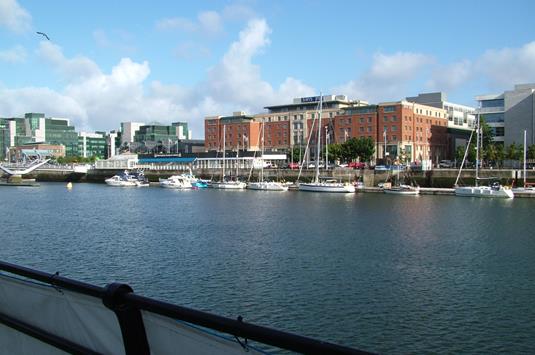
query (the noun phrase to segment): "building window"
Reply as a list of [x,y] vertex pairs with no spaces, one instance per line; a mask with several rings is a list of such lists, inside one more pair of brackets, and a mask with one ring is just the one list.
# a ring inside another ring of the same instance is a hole
[[361,122],[359,123],[364,123],[365,121],[364,117],[361,117],[359,121]]
[[383,120],[385,121],[383,122],[388,122],[388,117],[386,116],[384,116]]
[[372,123],[372,117],[368,117],[368,123]]
[[393,141],[397,141],[397,136],[395,135],[393,135],[392,138]]
[[393,131],[397,131],[397,127],[398,126],[394,125],[392,126],[391,127],[392,132]]
[[396,122],[397,120],[397,118],[394,114],[391,119],[392,122]]
[[360,127],[359,130],[362,134],[364,131],[364,127]]
[[370,126],[368,126],[367,130],[369,131],[367,132],[372,132],[372,127]]

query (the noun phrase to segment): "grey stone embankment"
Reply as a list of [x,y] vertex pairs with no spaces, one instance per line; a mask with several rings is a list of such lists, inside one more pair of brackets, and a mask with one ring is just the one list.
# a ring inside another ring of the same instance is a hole
[[[60,181],[98,182],[103,183],[105,179],[121,172],[123,170],[101,169],[92,169],[86,174],[61,171],[36,172],[28,176],[39,181]],[[359,170],[337,168],[333,170],[320,172],[322,176],[330,176],[347,181],[359,180],[363,182],[365,187],[375,187],[380,183],[394,178],[392,173],[387,171]],[[408,177],[422,187],[431,188],[451,188],[454,184],[458,173],[457,169],[437,169],[430,171],[418,171],[409,173]],[[497,177],[503,185],[520,185],[522,181],[521,170],[507,170],[484,170],[479,173],[481,177]],[[265,179],[272,179],[290,181],[296,181],[299,175],[299,170],[279,169],[264,169],[264,175]],[[152,182],[157,182],[159,178],[166,178],[172,175],[184,173],[186,171],[156,171],[146,170],[145,175]],[[207,179],[219,179],[221,173],[219,169],[199,169],[192,172],[197,176]],[[464,185],[474,184],[475,178],[475,170],[467,169],[462,172],[460,183]],[[314,169],[306,169],[301,172],[300,181],[306,181],[311,180],[315,173]],[[535,170],[528,170],[527,179],[531,182],[535,182]],[[252,175],[252,179],[256,179],[259,172],[255,170]],[[248,177],[248,172],[239,174],[244,177]]]

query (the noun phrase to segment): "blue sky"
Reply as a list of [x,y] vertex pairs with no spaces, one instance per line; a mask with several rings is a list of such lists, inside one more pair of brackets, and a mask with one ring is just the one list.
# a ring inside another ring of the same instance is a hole
[[[440,2],[418,1],[217,1],[189,2],[163,1],[142,2],[120,1],[95,1],[91,2],[0,0],[0,117],[20,116],[27,112],[43,112],[48,116],[70,118],[80,130],[108,130],[117,128],[122,121],[160,122],[189,121],[195,138],[202,138],[204,116],[230,113],[241,110],[257,114],[266,105],[290,102],[295,97],[326,93],[346,94],[351,98],[377,102],[400,99],[429,91],[445,91],[452,102],[474,105],[474,95],[503,92],[517,83],[535,82],[535,1],[458,1]],[[51,40],[38,36],[35,31],[47,32]]]

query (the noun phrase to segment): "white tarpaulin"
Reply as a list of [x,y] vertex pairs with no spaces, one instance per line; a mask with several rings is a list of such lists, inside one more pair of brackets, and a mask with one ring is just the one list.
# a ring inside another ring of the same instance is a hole
[[[103,354],[124,354],[124,347],[120,328],[115,314],[103,305],[100,299],[73,292],[57,289],[51,286],[39,284],[0,274],[0,312],[18,320],[40,328],[75,343]],[[199,328],[148,312],[142,310],[142,314],[151,354],[242,354],[246,352],[238,343],[207,332]],[[63,352],[17,331],[0,324],[0,353],[5,354],[63,354]],[[257,353],[252,348],[247,353]]]

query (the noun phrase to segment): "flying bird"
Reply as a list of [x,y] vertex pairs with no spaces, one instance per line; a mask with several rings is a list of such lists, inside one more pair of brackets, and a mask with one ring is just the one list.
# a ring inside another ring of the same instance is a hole
[[50,41],[50,38],[47,36],[48,35],[42,32],[35,32],[38,34],[43,36],[48,40]]

